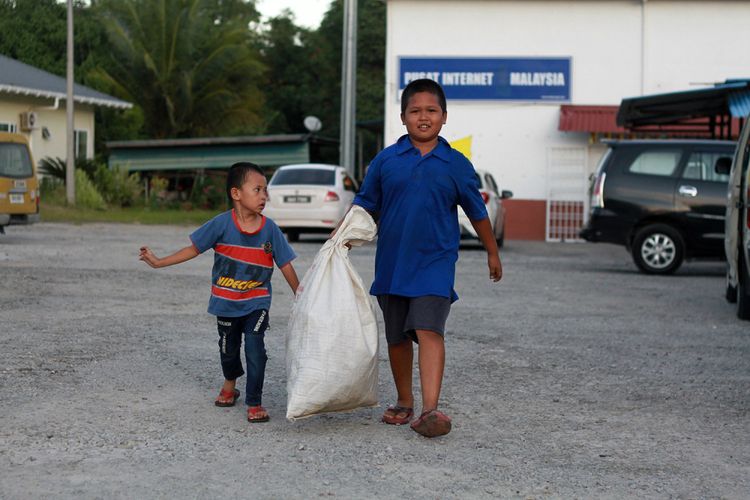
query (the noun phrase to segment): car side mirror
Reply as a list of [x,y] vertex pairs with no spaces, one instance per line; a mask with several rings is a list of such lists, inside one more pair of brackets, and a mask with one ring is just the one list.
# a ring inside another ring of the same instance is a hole
[[513,197],[513,192],[508,190],[502,190],[501,195],[501,199],[508,199]]
[[717,174],[724,175],[729,175],[730,171],[731,171],[732,159],[731,157],[719,157],[716,162],[714,169]]

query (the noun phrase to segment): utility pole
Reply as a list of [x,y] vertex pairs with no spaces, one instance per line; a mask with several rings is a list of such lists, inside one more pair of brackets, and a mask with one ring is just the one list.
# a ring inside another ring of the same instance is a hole
[[67,136],[66,159],[66,173],[65,177],[66,189],[66,197],[68,205],[75,205],[75,172],[74,129],[74,94],[73,90],[74,86],[74,51],[73,28],[73,0],[67,0],[67,82],[66,109],[67,121],[66,132]]
[[342,56],[341,103],[340,150],[340,163],[353,177],[355,166],[355,151],[356,85],[357,35],[357,0],[344,0],[344,13]]

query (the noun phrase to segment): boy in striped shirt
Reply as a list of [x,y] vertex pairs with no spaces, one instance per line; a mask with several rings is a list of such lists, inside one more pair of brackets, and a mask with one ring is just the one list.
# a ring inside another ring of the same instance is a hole
[[164,258],[159,258],[147,247],[140,248],[140,259],[153,268],[158,268],[186,262],[209,249],[214,248],[214,263],[212,271],[212,284],[208,312],[217,317],[221,363],[225,381],[214,405],[224,407],[233,406],[241,393],[236,388],[236,379],[244,374],[240,353],[243,333],[245,338],[245,354],[247,369],[246,391],[247,417],[249,422],[264,422],[269,420],[268,412],[262,405],[262,391],[267,357],[264,342],[264,334],[268,324],[272,293],[271,282],[274,264],[279,268],[293,292],[296,293],[299,281],[291,261],[297,256],[275,223],[261,214],[268,197],[266,178],[261,168],[251,163],[241,162],[230,166],[227,182],[227,194],[235,207],[213,218],[190,235],[191,244]]

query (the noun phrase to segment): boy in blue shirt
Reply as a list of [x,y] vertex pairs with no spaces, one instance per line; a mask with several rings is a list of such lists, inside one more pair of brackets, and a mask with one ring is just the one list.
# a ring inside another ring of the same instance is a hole
[[401,101],[401,118],[408,131],[395,144],[385,149],[371,162],[361,188],[353,203],[379,215],[379,225],[374,278],[370,293],[376,296],[383,313],[391,368],[397,391],[397,403],[386,410],[381,420],[397,426],[412,421],[414,402],[412,387],[413,341],[419,344],[418,360],[422,393],[422,414],[410,424],[416,432],[428,437],[445,435],[451,430],[451,419],[437,409],[445,361],[444,330],[451,303],[459,299],[453,289],[460,236],[457,212],[457,204],[464,209],[487,252],[490,279],[496,282],[502,278],[502,268],[495,239],[472,164],[459,152],[453,149],[439,134],[447,118],[445,94],[439,84],[431,80],[423,79],[410,82],[403,91]]
[[225,382],[214,405],[222,407],[234,406],[241,393],[236,388],[236,379],[244,374],[240,354],[243,332],[245,337],[245,354],[247,369],[246,391],[247,419],[251,422],[264,422],[269,420],[268,412],[262,405],[262,392],[267,358],[264,342],[264,334],[269,322],[268,313],[271,303],[271,280],[274,263],[278,266],[294,294],[300,282],[291,263],[296,255],[275,223],[261,214],[268,197],[265,175],[260,167],[251,163],[243,162],[230,166],[227,181],[227,194],[234,208],[213,218],[190,235],[192,244],[164,258],[159,258],[146,246],[140,248],[140,259],[155,269],[184,262],[213,247],[214,253],[211,295],[207,312],[217,316],[221,364]]

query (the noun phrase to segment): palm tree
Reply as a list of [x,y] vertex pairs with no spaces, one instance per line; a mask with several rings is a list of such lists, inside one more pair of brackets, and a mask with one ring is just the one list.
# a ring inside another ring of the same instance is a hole
[[240,0],[219,3],[208,0],[103,0],[93,5],[99,10],[106,27],[111,45],[111,59],[106,67],[98,67],[88,76],[97,86],[138,105],[143,111],[145,133],[154,138],[212,136],[240,133],[257,133],[262,124],[263,93],[257,88],[264,69],[252,40],[248,24],[258,19],[253,3]]

